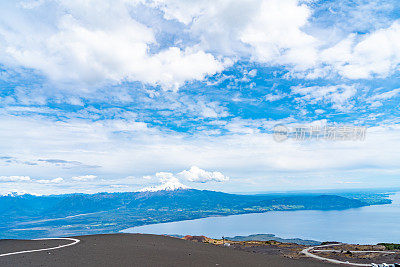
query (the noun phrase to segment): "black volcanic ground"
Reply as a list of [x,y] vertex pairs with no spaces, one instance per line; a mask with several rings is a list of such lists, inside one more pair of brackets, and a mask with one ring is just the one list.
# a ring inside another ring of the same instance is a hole
[[[82,241],[76,245],[55,250],[0,257],[0,266],[120,266],[238,266],[307,266],[314,267],[334,265],[308,259],[291,259],[276,255],[267,255],[235,250],[230,248],[201,243],[163,236],[134,234],[112,234],[108,235],[97,235],[76,237]],[[10,252],[55,246],[68,243],[66,241],[35,241],[13,240],[0,240],[0,254]]]

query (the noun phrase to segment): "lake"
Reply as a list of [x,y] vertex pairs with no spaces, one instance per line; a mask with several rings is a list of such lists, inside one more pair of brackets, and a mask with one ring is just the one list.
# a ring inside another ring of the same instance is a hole
[[218,217],[211,217],[199,219],[134,227],[121,231],[127,233],[169,234],[186,235],[203,235],[213,238],[220,238],[223,236],[231,237],[239,235],[244,236],[252,234],[274,234],[279,237],[284,238],[297,238],[314,240],[319,241],[336,241],[348,243],[363,244],[375,244],[381,242],[400,243],[400,191],[390,197],[393,201],[393,204],[371,206],[346,210],[322,211],[309,210],[303,211],[278,211],[262,213],[237,215]]

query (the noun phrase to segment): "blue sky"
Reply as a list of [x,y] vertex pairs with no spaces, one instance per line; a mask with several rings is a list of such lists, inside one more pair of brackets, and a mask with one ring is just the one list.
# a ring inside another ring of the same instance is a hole
[[[129,191],[169,181],[179,182],[191,187],[232,192],[246,192],[306,189],[395,187],[399,185],[400,135],[399,121],[400,7],[398,1],[350,1],[250,0],[242,1],[124,0],[70,1],[32,0],[28,1],[1,1],[0,9],[0,193],[17,192],[48,194],[72,192]],[[275,142],[272,137],[273,127],[278,124],[295,125],[364,126],[368,128],[365,141],[331,141],[323,140]]]

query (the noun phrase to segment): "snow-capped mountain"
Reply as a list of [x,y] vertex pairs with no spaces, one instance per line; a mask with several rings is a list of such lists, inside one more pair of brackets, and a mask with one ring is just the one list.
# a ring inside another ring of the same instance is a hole
[[18,191],[15,190],[11,191],[1,194],[0,195],[1,196],[18,197],[18,196],[29,195],[39,196],[39,194],[31,193],[26,192],[28,191]]
[[164,181],[160,185],[156,186],[147,187],[140,190],[138,191],[141,192],[148,192],[167,191],[171,191],[183,189],[189,189],[189,187],[183,184],[176,178],[172,178]]

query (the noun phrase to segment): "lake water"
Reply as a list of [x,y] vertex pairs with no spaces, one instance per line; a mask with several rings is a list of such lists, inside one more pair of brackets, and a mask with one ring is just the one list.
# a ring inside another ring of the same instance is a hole
[[169,234],[188,235],[204,235],[213,238],[220,238],[223,236],[231,237],[239,235],[246,236],[252,234],[274,234],[279,237],[284,238],[296,238],[309,239],[319,241],[338,241],[347,243],[364,244],[374,244],[382,242],[400,243],[400,192],[391,196],[393,204],[372,206],[338,211],[280,211],[252,214],[236,215],[220,217],[211,217],[199,219],[134,227],[121,231],[127,233]]

